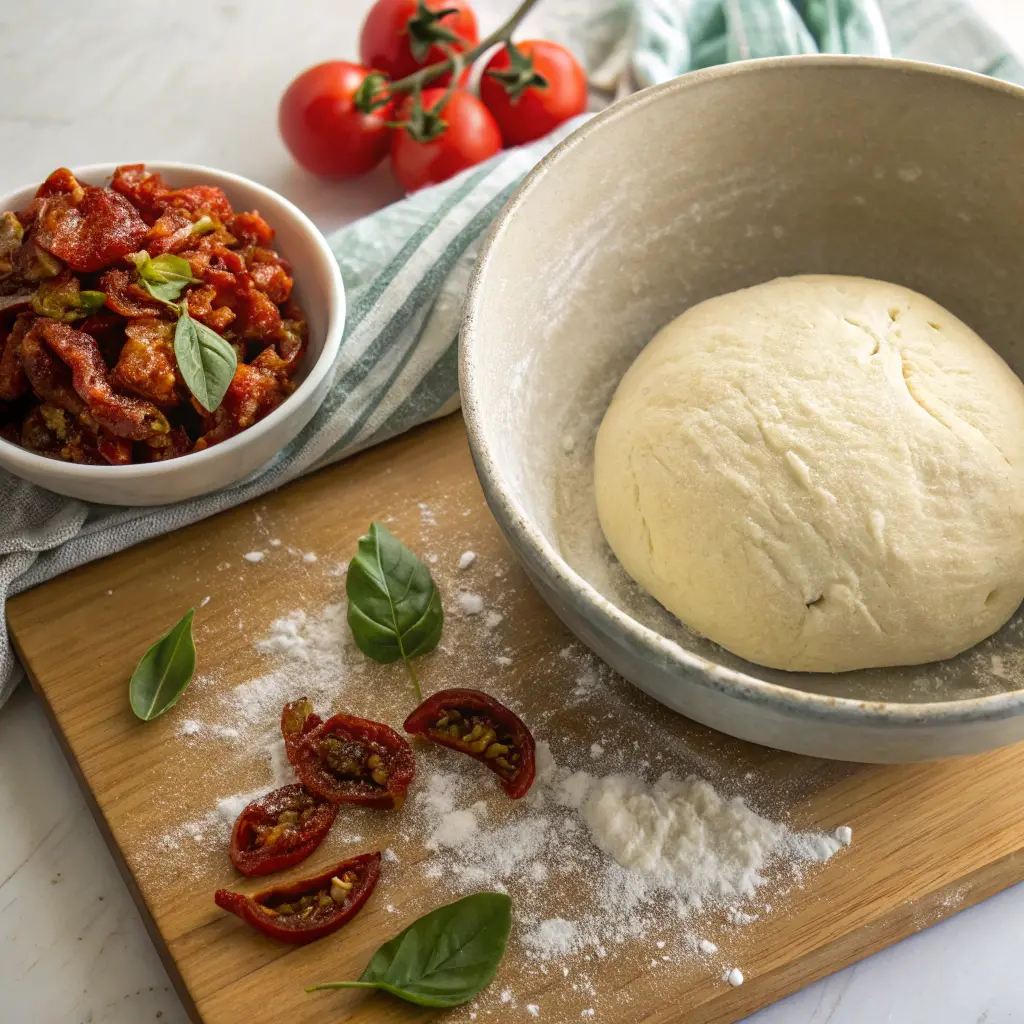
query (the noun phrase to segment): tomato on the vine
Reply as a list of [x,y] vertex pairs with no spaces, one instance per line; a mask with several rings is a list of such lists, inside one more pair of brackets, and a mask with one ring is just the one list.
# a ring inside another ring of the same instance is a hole
[[488,62],[480,82],[480,96],[498,123],[506,146],[521,145],[546,135],[568,119],[585,111],[588,97],[586,73],[571,52],[558,44],[544,40],[530,40],[503,47]]
[[[431,116],[440,118],[441,133],[425,141],[420,141],[407,129],[396,130],[392,140],[391,157],[395,174],[401,185],[409,192],[444,181],[465,169],[480,163],[499,152],[502,146],[501,133],[492,115],[479,99],[460,89],[455,90],[439,112],[430,114],[447,93],[446,89],[424,89],[421,98],[423,109]],[[410,105],[406,100],[404,114],[400,107],[399,118],[405,119]]]
[[307,69],[290,84],[281,99],[278,117],[279,131],[292,155],[300,165],[314,174],[341,179],[357,177],[369,171],[383,159],[390,147],[392,131],[387,124],[392,114],[390,102],[370,113],[364,113],[355,106],[354,95],[370,72],[367,68],[346,61],[329,61]]
[[[369,12],[363,25],[360,42],[360,56],[363,64],[383,71],[394,81],[404,77],[425,66],[443,61],[449,56],[439,43],[447,44],[453,51],[462,52],[475,46],[479,40],[476,16],[467,0],[378,0]],[[432,81],[431,85],[446,85],[451,75],[445,74]],[[441,11],[451,12],[438,18]]]

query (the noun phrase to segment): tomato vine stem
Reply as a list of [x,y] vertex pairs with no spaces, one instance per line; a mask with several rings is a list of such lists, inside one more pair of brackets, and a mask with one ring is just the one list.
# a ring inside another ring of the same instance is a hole
[[446,72],[454,70],[453,81],[461,74],[461,67],[469,67],[484,53],[497,44],[509,41],[512,34],[529,11],[537,4],[540,0],[523,0],[506,21],[471,49],[460,55],[461,60],[449,57],[445,60],[420,69],[410,75],[389,84],[389,93],[394,94],[415,91]]

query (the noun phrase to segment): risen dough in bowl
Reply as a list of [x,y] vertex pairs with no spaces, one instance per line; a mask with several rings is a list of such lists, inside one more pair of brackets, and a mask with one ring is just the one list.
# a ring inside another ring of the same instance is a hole
[[596,442],[595,479],[599,518],[610,546],[628,573],[684,623],[740,656],[775,669],[836,672],[868,667],[915,664],[951,657],[979,642],[1004,624],[1024,598],[1024,384],[974,332],[937,303],[906,288],[862,278],[803,276],[781,279],[702,302],[662,329],[625,374],[603,419]]

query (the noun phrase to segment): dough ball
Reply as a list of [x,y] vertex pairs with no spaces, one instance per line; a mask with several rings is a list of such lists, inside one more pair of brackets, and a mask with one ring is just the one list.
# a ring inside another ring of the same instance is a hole
[[627,573],[683,622],[739,656],[776,669],[829,672],[920,663],[951,657],[989,636],[1008,620],[1024,596],[1024,384],[972,330],[935,302],[906,288],[868,279],[833,276],[802,276],[781,279],[699,303],[659,332],[632,365],[619,385],[598,432],[595,461],[596,499],[604,535]]

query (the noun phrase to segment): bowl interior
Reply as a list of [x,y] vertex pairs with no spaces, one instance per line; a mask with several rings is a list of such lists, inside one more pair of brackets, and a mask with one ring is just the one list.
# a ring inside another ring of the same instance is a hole
[[[126,473],[135,476],[163,475],[200,460],[219,460],[271,429],[284,414],[286,404],[299,402],[327,370],[338,350],[345,317],[344,292],[336,262],[323,236],[300,210],[270,189],[231,173],[209,168],[170,162],[147,161],[146,168],[159,173],[174,188],[200,183],[221,186],[236,211],[258,210],[276,233],[272,246],[293,265],[294,295],[308,322],[309,341],[294,379],[298,386],[295,393],[277,409],[245,431],[209,449],[167,462],[133,465],[129,467],[84,466],[54,462],[0,439],[0,452],[15,470],[26,460],[45,463],[47,467],[58,466],[64,474],[83,475],[111,474],[111,480],[124,479]],[[99,164],[73,169],[79,179],[87,184],[108,185],[117,164]],[[0,210],[20,209],[29,203],[38,186],[36,182],[0,199]]]
[[1024,92],[977,76],[905,62],[834,58],[763,61],[692,75],[640,95],[590,122],[533,174],[496,230],[470,301],[463,368],[467,414],[510,511],[537,532],[554,571],[582,581],[584,593],[602,595],[634,621],[703,658],[785,687],[858,700],[914,703],[968,699],[1016,689],[1024,671],[1021,612],[995,636],[955,659],[926,666],[825,675],[780,672],[753,665],[695,635],[631,582],[610,553],[598,524],[592,484],[593,441],[599,421],[623,372],[658,329],[697,301],[779,276],[802,273],[863,275],[907,285],[937,300],[975,329],[1021,374],[1024,358],[1019,326],[1024,316],[1024,193],[1018,186],[1017,155],[1024,150]]

